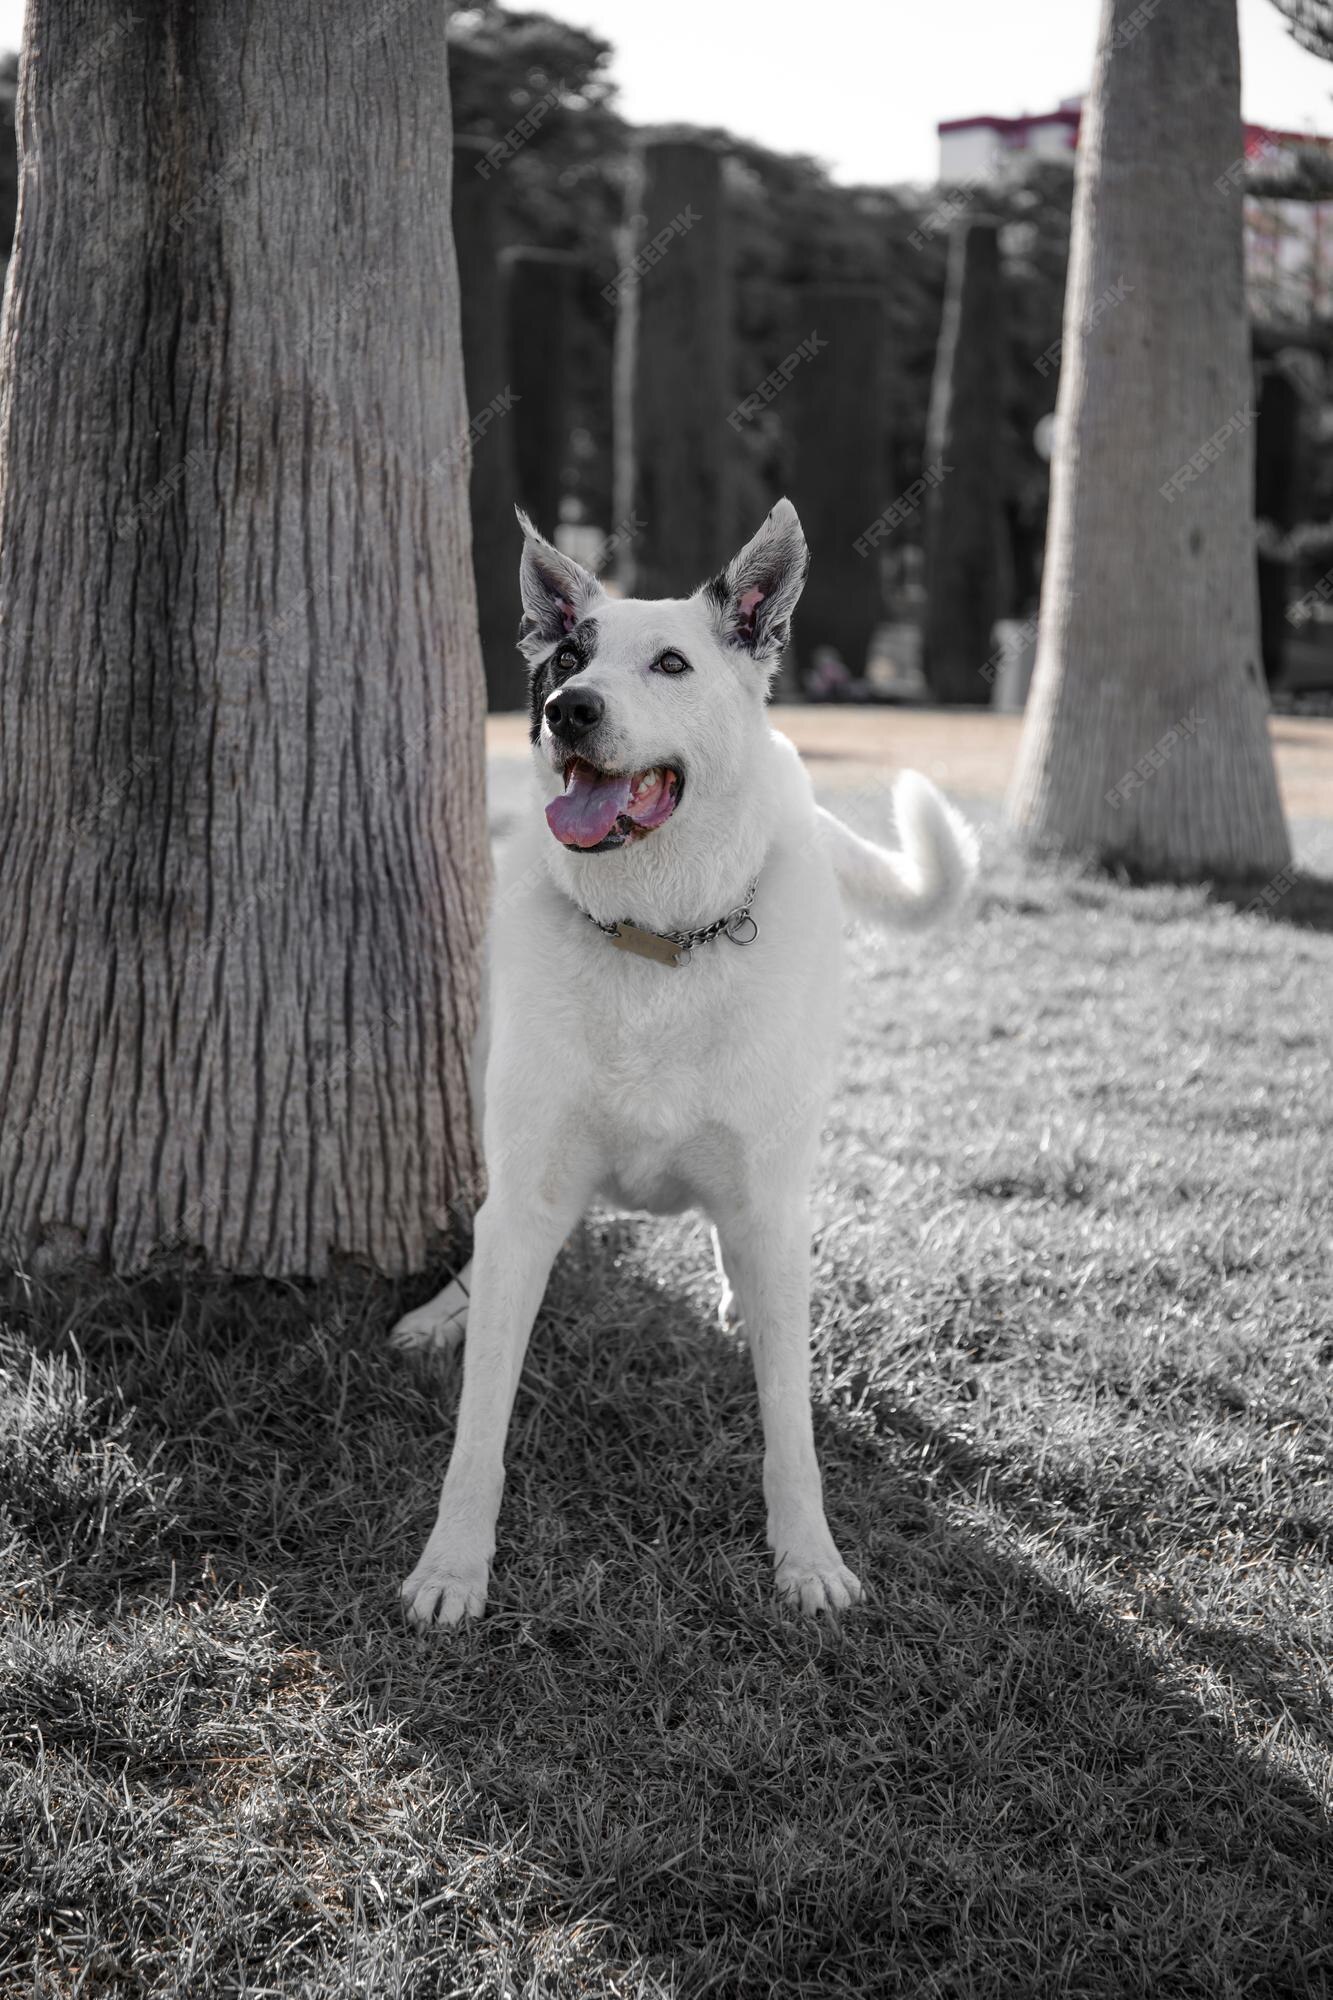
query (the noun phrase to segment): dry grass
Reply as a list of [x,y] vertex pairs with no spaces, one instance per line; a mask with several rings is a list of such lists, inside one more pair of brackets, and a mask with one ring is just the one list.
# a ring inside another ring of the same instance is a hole
[[12,1287],[1,1386],[0,1991],[7,1995],[951,1995],[1323,1995],[1333,1980],[1333,1675],[1329,1006],[1333,946],[1317,891],[1277,907],[1314,927],[1247,918],[1191,892],[1134,892],[1070,875],[1025,877],[1000,853],[977,922],[940,943],[858,939],[846,1083],[830,1118],[815,1261],[818,1427],[831,1520],[875,1594],[840,1630],[800,1626],[770,1606],[749,1364],[715,1329],[705,1242],[696,1225],[596,1218],[560,1261],[519,1396],[492,1609],[481,1628],[444,1646],[408,1640],[394,1598],[428,1521],[451,1426],[457,1368],[405,1369],[383,1347],[392,1290],[206,1285],[168,1273],[138,1286]]

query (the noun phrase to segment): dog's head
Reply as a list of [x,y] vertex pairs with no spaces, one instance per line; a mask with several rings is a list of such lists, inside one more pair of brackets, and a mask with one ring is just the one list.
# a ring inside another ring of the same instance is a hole
[[521,515],[525,539],[519,575],[525,621],[519,645],[531,663],[532,743],[548,800],[546,815],[554,837],[566,848],[586,855],[681,839],[692,821],[717,821],[741,808],[736,786],[753,746],[766,729],[763,710],[770,676],[779,662],[808,566],[808,553],[795,508],[784,498],[726,569],[686,599],[614,600],[591,573],[543,539]]

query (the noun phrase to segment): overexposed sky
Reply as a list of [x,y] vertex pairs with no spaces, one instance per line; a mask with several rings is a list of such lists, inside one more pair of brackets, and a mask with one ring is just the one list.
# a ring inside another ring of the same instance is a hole
[[[776,149],[814,154],[843,182],[930,181],[937,172],[936,122],[953,117],[1047,109],[1087,88],[1101,0],[798,0],[554,0],[530,0],[555,16],[591,29],[613,44],[622,113],[634,123],[684,122],[721,126]],[[1305,53],[1291,40],[1271,0],[1240,0],[1244,117],[1259,124],[1333,134],[1333,66]],[[23,0],[0,0],[0,49],[20,45]]]
[[[1006,115],[1051,108],[1088,87],[1101,0],[798,0],[580,0],[532,0],[549,14],[590,28],[615,46],[621,110],[632,123],[686,122],[722,126],[778,150],[807,152],[827,163],[839,181],[875,183],[934,179],[938,168],[936,121],[988,112]],[[1333,66],[1298,49],[1270,0],[1239,0],[1243,69],[1243,113],[1253,123],[1333,134]]]

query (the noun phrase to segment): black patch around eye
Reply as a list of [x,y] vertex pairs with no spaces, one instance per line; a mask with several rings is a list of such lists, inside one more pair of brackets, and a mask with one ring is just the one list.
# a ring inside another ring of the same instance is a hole
[[596,619],[589,617],[578,622],[568,636],[566,643],[573,643],[581,656],[582,663],[587,666],[595,655],[598,641],[598,624]]
[[544,706],[555,685],[551,659],[547,659],[533,664],[530,670],[529,683],[530,711],[530,741],[535,744],[539,741],[542,727]]
[[[570,633],[557,644],[546,658],[532,667],[529,682],[530,708],[530,740],[535,743],[539,741],[545,703],[558,686],[589,663],[596,649],[598,634],[597,620],[586,618],[578,623]],[[571,664],[561,667],[557,663],[566,650],[571,650],[579,657]]]

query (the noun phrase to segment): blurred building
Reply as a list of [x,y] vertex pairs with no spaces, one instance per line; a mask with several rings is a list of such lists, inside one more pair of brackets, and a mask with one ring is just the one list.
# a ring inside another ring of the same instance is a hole
[[[1328,202],[1241,194],[1244,172],[1239,160],[1218,176],[1219,199],[1232,194],[1244,200],[1247,282],[1252,311],[1257,319],[1298,325],[1333,316],[1333,219]],[[943,121],[938,126],[941,183],[975,187],[1019,177],[1032,160],[1073,160],[1077,148],[1083,99],[1064,98],[1054,111],[1008,117],[993,114]],[[1333,139],[1247,124],[1243,127],[1245,163],[1252,169],[1298,172],[1301,154],[1314,150],[1333,158]]]

